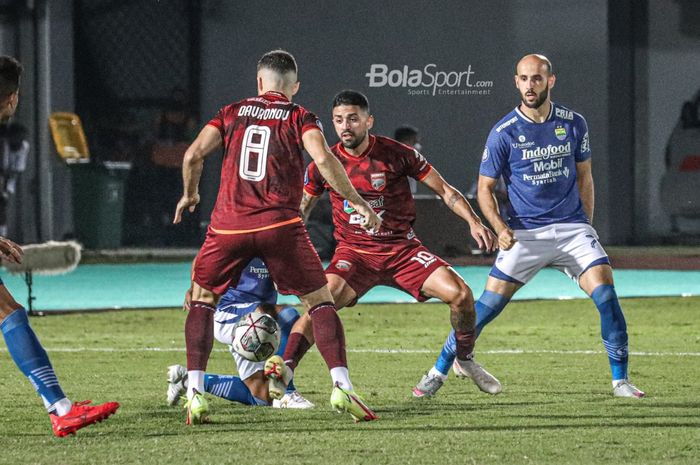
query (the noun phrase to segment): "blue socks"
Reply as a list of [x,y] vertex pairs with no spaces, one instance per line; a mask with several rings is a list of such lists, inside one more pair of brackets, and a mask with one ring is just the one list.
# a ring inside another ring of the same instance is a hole
[[[601,336],[608,355],[613,381],[627,379],[628,357],[628,337],[625,319],[616,293],[613,285],[600,285],[592,292],[591,297],[600,314],[601,322]],[[498,316],[509,300],[504,296],[486,290],[475,304],[477,317],[476,324],[477,337],[488,323]],[[451,331],[435,364],[435,368],[443,375],[447,375],[456,355],[456,344],[454,331]]]
[[[485,290],[479,299],[475,304],[476,318],[476,336],[478,337],[485,326],[499,315],[509,301],[508,297],[489,291]],[[452,330],[445,341],[442,351],[435,364],[435,369],[446,376],[456,357],[456,342],[454,329]]]
[[9,315],[0,325],[9,353],[19,369],[29,380],[43,401],[49,411],[53,410],[53,405],[66,397],[60,386],[47,354],[30,326],[26,312],[24,308],[19,308]]
[[218,375],[206,373],[204,379],[204,384],[206,392],[233,402],[238,402],[245,405],[268,405],[266,402],[253,396],[249,389],[239,377],[230,375]]
[[601,334],[604,346],[608,355],[613,381],[627,379],[628,357],[628,337],[625,319],[619,303],[619,301],[613,285],[604,284],[599,286],[592,292],[591,297],[595,304],[600,314],[601,322]]

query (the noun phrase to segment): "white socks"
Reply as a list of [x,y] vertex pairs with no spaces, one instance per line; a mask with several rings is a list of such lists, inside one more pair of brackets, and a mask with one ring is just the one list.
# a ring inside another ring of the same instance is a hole
[[448,375],[443,374],[439,371],[433,366],[428,373],[429,376],[439,377],[442,381],[445,381],[448,377]]
[[69,413],[72,407],[72,402],[67,398],[63,398],[56,402],[47,409],[50,410],[54,410],[59,417],[63,416]]
[[353,390],[352,384],[349,378],[349,373],[347,367],[335,367],[330,370],[330,374],[332,379],[333,384],[347,390]]
[[201,370],[190,370],[188,374],[187,399],[192,399],[195,389],[200,393],[205,393],[204,382],[204,378],[205,372]]

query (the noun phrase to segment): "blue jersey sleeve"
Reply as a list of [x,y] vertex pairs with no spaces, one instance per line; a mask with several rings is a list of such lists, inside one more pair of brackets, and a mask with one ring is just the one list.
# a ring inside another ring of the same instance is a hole
[[508,144],[504,139],[506,135],[493,129],[490,133],[487,140],[482,157],[479,174],[496,179],[502,175],[503,168],[507,165],[509,156]]
[[574,127],[577,145],[574,153],[576,162],[582,162],[591,158],[591,154],[588,127],[586,121],[582,116],[577,115]]

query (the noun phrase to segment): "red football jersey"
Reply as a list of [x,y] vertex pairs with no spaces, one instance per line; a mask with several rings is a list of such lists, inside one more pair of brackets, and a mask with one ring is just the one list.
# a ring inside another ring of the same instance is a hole
[[299,217],[299,208],[302,193],[304,169],[302,134],[309,129],[322,129],[317,117],[300,106],[291,102],[281,93],[269,92],[257,97],[249,98],[222,108],[209,123],[222,133],[224,152],[219,191],[211,220],[211,227],[222,230],[246,230],[269,226]]
[[405,245],[407,240],[417,240],[411,226],[415,220],[415,205],[407,177],[412,177],[418,180],[424,179],[433,168],[417,150],[386,137],[369,135],[369,147],[358,157],[348,154],[340,142],[332,147],[332,151],[344,166],[351,182],[358,192],[383,220],[380,231],[370,234],[360,226],[362,218],[342,197],[329,186],[313,162],[308,166],[304,189],[309,195],[317,196],[329,189],[332,206],[335,229],[335,237],[340,247],[344,246],[368,253],[389,253],[398,245]]

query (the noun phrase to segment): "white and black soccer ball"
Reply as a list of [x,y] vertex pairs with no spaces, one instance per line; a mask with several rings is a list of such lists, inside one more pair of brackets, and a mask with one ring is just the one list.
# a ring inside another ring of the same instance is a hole
[[246,359],[252,361],[257,362],[266,360],[276,352],[280,344],[281,335],[281,331],[279,326],[275,319],[269,315],[256,310],[243,316],[234,330],[233,336],[232,347],[234,351]]

